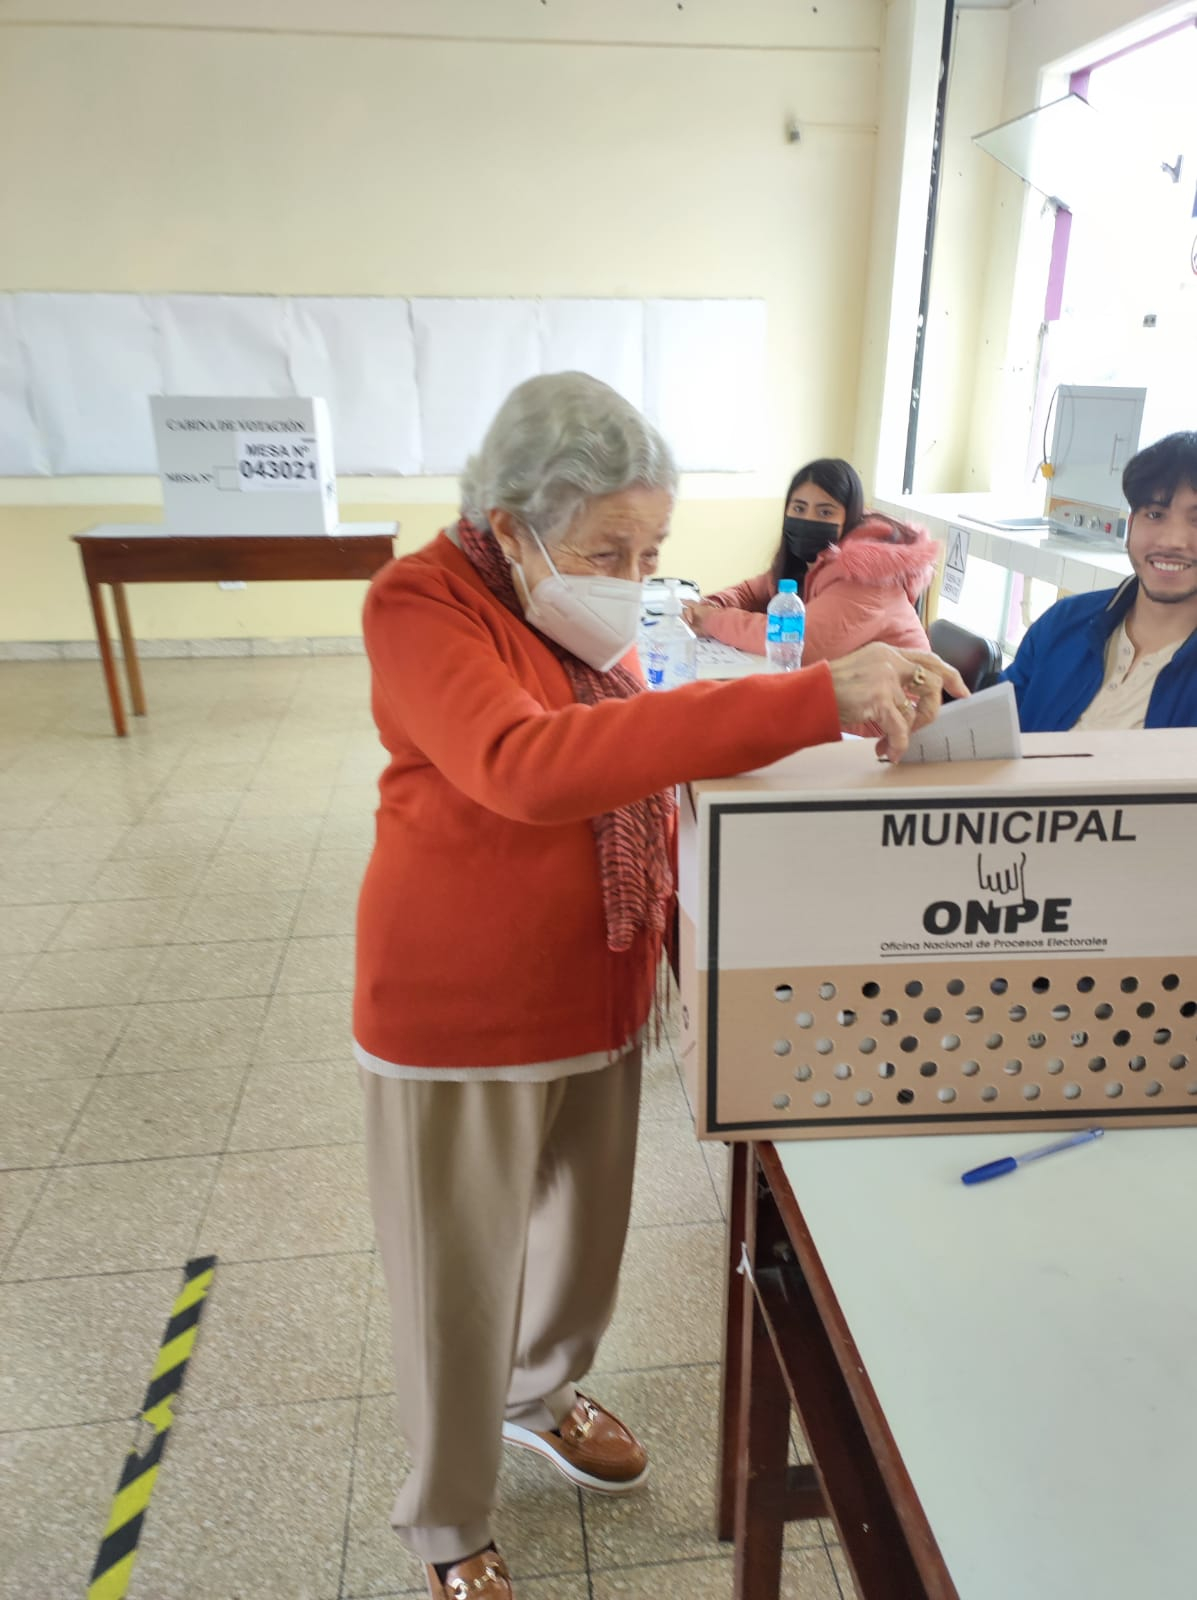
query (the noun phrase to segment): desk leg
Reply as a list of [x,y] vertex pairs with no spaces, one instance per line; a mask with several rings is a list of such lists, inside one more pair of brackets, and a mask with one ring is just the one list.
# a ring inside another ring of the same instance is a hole
[[89,580],[88,588],[95,626],[102,668],[104,675],[114,729],[117,736],[123,737],[127,735],[127,728],[100,585]]
[[[790,1398],[756,1294],[751,1289],[743,1295],[743,1313],[735,1521],[734,1600],[778,1600],[788,1491],[787,1471],[791,1412]],[[758,1171],[754,1147],[748,1148],[746,1189],[746,1244],[754,1275],[770,1269],[770,1263],[758,1259],[756,1248],[756,1186]]]
[[735,1506],[743,1350],[744,1300],[751,1290],[745,1275],[740,1272],[748,1197],[746,1186],[755,1163],[749,1163],[749,1146],[744,1142],[731,1144],[728,1176],[725,1275],[725,1308],[719,1421],[716,1532],[720,1541],[732,1541],[735,1533]]
[[143,716],[147,713],[139,662],[136,649],[136,643],[131,624],[124,584],[115,582],[112,586],[114,605],[123,652],[126,676],[129,684],[132,708],[135,715]]

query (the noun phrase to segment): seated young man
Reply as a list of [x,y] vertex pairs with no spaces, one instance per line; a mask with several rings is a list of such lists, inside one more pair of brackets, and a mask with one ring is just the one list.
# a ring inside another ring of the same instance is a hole
[[1197,431],[1170,435],[1140,452],[1125,466],[1122,483],[1131,512],[1126,546],[1134,574],[1118,588],[1062,598],[1029,629],[1004,677],[1014,685],[1023,731],[1197,727]]

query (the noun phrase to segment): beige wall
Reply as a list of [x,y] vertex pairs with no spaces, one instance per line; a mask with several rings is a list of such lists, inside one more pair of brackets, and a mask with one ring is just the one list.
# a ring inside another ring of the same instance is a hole
[[[779,496],[790,470],[808,455],[853,450],[884,8],[882,0],[841,0],[818,9],[762,0],[683,8],[604,0],[531,7],[516,0],[394,4],[368,0],[193,3],[44,3],[8,6],[0,33],[0,208],[6,235],[0,289],[374,294],[762,296],[769,304],[769,430],[758,475],[686,481],[669,566],[712,587],[759,567],[776,533]],[[89,633],[67,533],[154,499],[147,480],[0,481],[0,567],[17,578],[0,589],[0,638],[72,639]],[[151,638],[348,632],[357,599],[330,585],[291,590],[159,590],[137,596],[138,630]],[[422,540],[454,498],[451,480],[360,480],[342,487],[347,514],[399,518],[407,547]],[[791,114],[803,127],[799,144],[783,138]],[[61,25],[12,25],[27,14]]]

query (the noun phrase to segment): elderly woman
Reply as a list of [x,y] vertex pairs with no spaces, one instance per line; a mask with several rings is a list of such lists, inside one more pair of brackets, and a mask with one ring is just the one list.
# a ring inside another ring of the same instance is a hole
[[647,1475],[647,1454],[630,1429],[579,1389],[613,1309],[632,1192],[642,1041],[672,902],[673,786],[688,779],[733,774],[839,736],[841,725],[877,719],[893,752],[960,682],[937,658],[874,646],[828,667],[646,694],[633,650],[643,578],[654,572],[670,525],[677,474],[664,440],[627,401],[586,375],[564,374],[528,380],[506,399],[463,479],[461,519],[421,551],[391,563],[375,580],[364,608],[375,717],[389,759],[359,911],[354,1043],[365,1099],[370,1196],[390,1299],[400,1420],[414,1461],[391,1521],[425,1566],[433,1600],[508,1600],[514,1589],[490,1530],[502,1443],[539,1452],[577,1486],[614,1493],[633,1490]]

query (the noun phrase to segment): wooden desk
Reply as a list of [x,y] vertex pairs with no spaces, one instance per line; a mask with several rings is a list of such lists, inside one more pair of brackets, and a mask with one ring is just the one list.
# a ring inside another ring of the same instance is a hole
[[[1190,1336],[1197,1307],[1197,1259],[1190,1236],[1197,1129],[1115,1131],[1096,1144],[971,1191],[958,1183],[965,1168],[1043,1142],[1035,1135],[824,1141],[733,1147],[719,1533],[736,1539],[737,1600],[777,1600],[784,1518],[831,1515],[864,1600],[1124,1600],[1190,1600],[1197,1587],[1197,1529],[1190,1506],[1197,1470],[1197,1370]],[[814,1467],[787,1470],[787,1435],[792,1406],[811,1446]]]
[[94,619],[101,661],[116,735],[125,736],[127,729],[101,589],[104,583],[111,587],[134,715],[146,714],[145,695],[124,586],[131,583],[369,579],[392,558],[396,523],[341,524],[333,534],[288,536],[167,534],[156,524],[101,525],[74,536],[80,551]]

